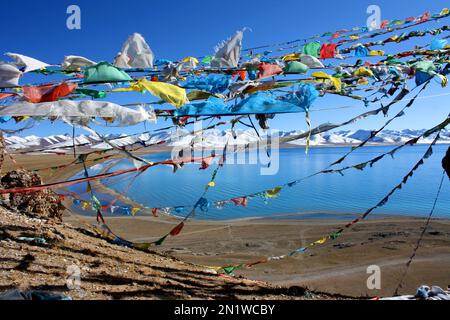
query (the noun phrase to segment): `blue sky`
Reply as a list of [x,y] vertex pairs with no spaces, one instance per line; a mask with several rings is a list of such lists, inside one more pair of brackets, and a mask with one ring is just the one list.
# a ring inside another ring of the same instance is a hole
[[[448,0],[420,1],[369,1],[363,0],[313,1],[286,0],[281,2],[264,0],[254,1],[206,1],[202,0],[180,1],[152,1],[78,0],[38,1],[25,0],[4,2],[0,14],[0,20],[3,27],[1,51],[21,53],[51,63],[61,63],[65,55],[82,55],[96,61],[112,61],[126,39],[134,31],[144,35],[158,58],[177,59],[189,56],[200,56],[212,54],[215,45],[243,27],[249,27],[253,31],[245,33],[244,46],[249,47],[283,42],[339,29],[365,25],[368,15],[365,11],[369,5],[375,4],[381,7],[382,19],[401,19],[411,16],[416,16],[428,10],[434,13],[449,5]],[[407,111],[407,115],[393,122],[389,129],[424,128],[433,126],[445,118],[449,111],[450,96],[424,98],[417,101],[413,108]],[[315,109],[349,106],[353,108],[330,111],[312,112],[313,126],[328,121],[335,122],[343,121],[365,111],[363,104],[346,98],[327,97],[316,100]],[[304,114],[279,115],[271,122],[272,128],[283,130],[305,129]],[[22,135],[36,134],[41,136],[53,134],[71,133],[70,127],[64,124],[52,124],[43,121],[38,127],[25,131]],[[66,25],[66,8],[72,4],[80,5],[82,15],[82,30],[67,30]],[[346,128],[353,130],[379,128],[383,123],[383,116],[377,116]],[[432,38],[428,37],[421,39],[413,39],[399,45],[383,48],[388,52],[412,49],[415,44],[428,44]],[[149,95],[141,97],[134,95],[115,96],[109,95],[109,101],[124,103],[152,100]],[[450,93],[450,87],[442,89],[438,83],[433,83],[422,96],[429,96]],[[140,132],[143,126],[129,128],[109,129],[98,129],[103,132],[125,133]],[[450,22],[449,18],[413,28],[417,30],[437,27]],[[157,126],[147,125],[147,129],[165,126],[170,122],[160,121]],[[42,83],[50,79],[42,78]],[[392,111],[400,109],[401,105]]]

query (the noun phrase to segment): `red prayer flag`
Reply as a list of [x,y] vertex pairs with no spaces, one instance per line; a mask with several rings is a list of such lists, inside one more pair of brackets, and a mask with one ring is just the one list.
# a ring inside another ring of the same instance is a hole
[[0,93],[0,100],[2,100],[16,95],[16,93]]
[[230,200],[237,206],[241,206],[246,207],[248,204],[248,198],[246,197],[240,197],[242,198],[237,198]]
[[170,233],[171,236],[175,236],[179,235],[184,227],[184,222],[181,222],[180,224],[173,229]]
[[263,62],[263,63],[260,64],[258,69],[259,69],[258,79],[264,78],[280,74],[284,71],[282,69],[280,66]]
[[65,83],[58,85],[47,85],[32,87],[34,86],[27,86],[23,87],[23,92],[25,97],[27,101],[32,103],[51,102],[57,101],[59,98],[64,97],[72,93],[78,86],[77,84],[66,84]]
[[336,49],[337,45],[335,44],[323,44],[320,51],[320,57],[321,59],[325,59],[334,58],[336,54]]
[[429,12],[425,12],[420,18],[419,22],[422,23],[428,21],[431,17],[431,13]]

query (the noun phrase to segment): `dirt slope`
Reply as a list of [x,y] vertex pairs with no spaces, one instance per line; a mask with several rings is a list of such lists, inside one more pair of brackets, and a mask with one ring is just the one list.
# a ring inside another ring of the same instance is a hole
[[[0,208],[0,292],[17,288],[24,289],[57,291],[68,295],[75,299],[306,299],[321,299],[340,298],[321,294],[314,294],[297,287],[293,288],[274,287],[265,283],[219,276],[204,268],[190,264],[156,253],[147,253],[114,245],[96,237],[88,228],[76,228],[66,224],[33,218]],[[81,288],[71,291],[67,287],[67,280],[70,275],[75,275],[74,271],[66,271],[76,265],[80,270]],[[23,239],[21,237],[45,239],[45,243]]]

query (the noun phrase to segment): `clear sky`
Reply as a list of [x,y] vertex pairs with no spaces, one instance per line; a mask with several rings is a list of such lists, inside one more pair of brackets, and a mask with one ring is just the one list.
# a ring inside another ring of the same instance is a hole
[[[96,61],[112,61],[128,36],[134,32],[143,34],[157,57],[174,60],[189,56],[201,56],[213,53],[216,44],[244,27],[252,28],[252,32],[245,32],[244,48],[293,40],[340,29],[366,25],[367,7],[372,4],[380,5],[382,19],[401,19],[411,16],[417,16],[428,10],[435,13],[450,5],[449,0],[415,1],[399,0],[395,1],[377,0],[302,1],[298,0],[271,1],[265,0],[252,1],[234,0],[220,1],[192,0],[188,1],[174,0],[159,1],[145,0],[122,1],[110,0],[77,0],[39,1],[24,0],[3,2],[0,18],[2,28],[1,51],[21,53],[51,63],[61,63],[65,55],[81,55]],[[450,96],[429,97],[433,95],[450,94],[450,87],[442,89],[437,82],[422,94],[427,97],[417,101],[413,108],[407,111],[407,115],[393,122],[389,129],[418,129],[431,127],[440,122],[450,111]],[[365,111],[363,103],[344,98],[326,97],[317,100],[313,109],[353,106],[353,108],[312,113],[313,126],[328,121],[334,122],[343,121]],[[278,115],[271,123],[273,128],[283,130],[305,129],[304,114]],[[22,135],[36,134],[40,136],[72,132],[66,124],[51,124],[43,121],[37,128],[25,131]],[[81,30],[68,30],[66,26],[66,9],[71,3],[81,7]],[[420,45],[430,43],[431,37],[420,39],[414,38],[399,45],[380,48],[390,52],[412,49],[416,43]],[[375,129],[383,124],[383,117],[379,116],[362,121],[348,129]],[[148,93],[145,97],[111,95],[107,98],[114,102],[123,103],[150,100]],[[407,30],[421,30],[450,24],[450,18],[416,27]],[[129,133],[142,131],[143,125],[131,128],[101,129],[102,132]],[[161,120],[155,128],[169,124]],[[41,78],[43,82],[49,79]],[[147,129],[153,128],[147,124]],[[378,104],[369,107],[375,108]]]

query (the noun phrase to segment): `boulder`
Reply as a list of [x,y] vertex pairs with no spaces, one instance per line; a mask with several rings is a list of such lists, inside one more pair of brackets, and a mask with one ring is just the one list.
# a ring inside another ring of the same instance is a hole
[[[9,194],[9,207],[18,211],[34,217],[50,220],[61,221],[65,208],[62,204],[58,195],[51,190],[44,190],[35,192],[25,193]],[[0,188],[6,189],[37,186],[42,184],[42,179],[38,174],[22,169],[12,171],[3,176],[0,181]]]

